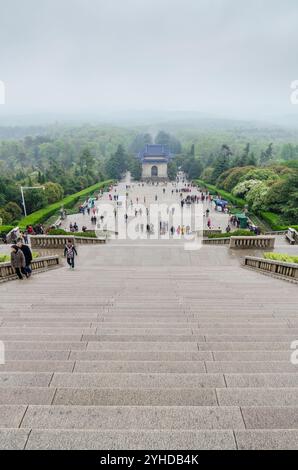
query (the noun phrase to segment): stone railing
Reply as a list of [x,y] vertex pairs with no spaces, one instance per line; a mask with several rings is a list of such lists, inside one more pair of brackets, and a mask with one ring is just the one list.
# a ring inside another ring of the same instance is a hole
[[270,274],[287,279],[294,280],[298,282],[298,264],[279,261],[262,258],[247,256],[244,261],[244,266]]
[[106,238],[96,238],[76,236],[56,235],[39,235],[35,236],[30,236],[31,248],[44,248],[55,249],[59,248],[64,249],[65,246],[68,240],[72,240],[73,244],[99,244],[106,243]]
[[[59,256],[56,255],[54,256],[39,257],[32,260],[31,267],[33,272],[39,272],[59,267],[60,263]],[[6,281],[17,279],[14,269],[12,267],[10,262],[0,263],[0,283]]]
[[231,236],[230,239],[230,248],[249,249],[269,249],[274,248],[275,241],[275,237],[265,236],[253,236],[249,237],[245,236]]
[[213,235],[217,234],[221,234],[222,232],[222,230],[218,229],[204,229],[203,231],[203,235],[204,237],[208,237],[211,233]]
[[270,249],[274,247],[275,239],[274,237],[258,236],[230,236],[232,237],[213,238],[209,238],[203,239],[203,245],[229,245],[230,248],[249,249]]
[[210,235],[215,235],[223,233],[221,229],[204,229],[202,230],[196,230],[195,232],[197,236],[202,237],[208,237]]
[[203,244],[206,245],[229,245],[230,243],[230,238],[228,237],[222,237],[220,238],[209,238],[203,239]]
[[285,235],[287,231],[288,230],[282,230],[280,231],[267,231],[266,230],[265,235]]

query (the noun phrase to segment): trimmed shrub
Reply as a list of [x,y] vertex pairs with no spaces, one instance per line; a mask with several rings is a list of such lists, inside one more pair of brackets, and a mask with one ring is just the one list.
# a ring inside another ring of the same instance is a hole
[[113,180],[109,180],[99,183],[98,183],[83,190],[66,197],[60,201],[50,205],[31,214],[24,218],[19,221],[19,226],[24,229],[28,224],[33,226],[39,223],[43,223],[44,222],[53,215],[63,206],[65,208],[73,206],[79,199],[80,197],[85,196],[87,197],[92,194],[96,191],[105,188],[113,183]]
[[0,235],[6,234],[10,232],[14,227],[14,226],[7,225],[4,225],[0,226]]
[[298,264],[298,256],[292,256],[285,254],[275,253],[271,253],[271,252],[269,253],[264,253],[264,258],[267,259],[286,262],[293,263],[294,263]]
[[77,232],[68,232],[62,229],[52,229],[48,231],[48,235],[58,235],[75,236],[92,238],[96,238],[96,236],[95,231]]
[[242,199],[235,196],[230,193],[220,189],[213,185],[205,183],[205,181],[198,179],[194,181],[196,182],[196,184],[200,187],[208,189],[210,193],[215,195],[219,195],[224,199],[228,201],[236,206],[240,207],[244,207],[247,203]]
[[208,235],[208,238],[225,238],[233,236],[256,236],[255,233],[250,231],[250,230],[241,229],[233,231],[219,234],[212,234]]

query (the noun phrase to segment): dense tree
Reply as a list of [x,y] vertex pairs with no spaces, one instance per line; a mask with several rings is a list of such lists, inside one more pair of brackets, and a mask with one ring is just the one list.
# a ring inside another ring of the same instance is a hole
[[127,168],[127,158],[126,154],[122,145],[119,145],[116,152],[110,157],[106,163],[106,168],[105,166],[106,173],[109,178],[117,179],[118,180],[122,177],[124,173]]
[[61,185],[57,183],[49,182],[44,185],[45,189],[45,193],[47,200],[48,203],[50,204],[55,202],[58,201],[63,198],[64,191]]
[[136,154],[143,150],[146,144],[152,144],[153,142],[153,140],[151,134],[147,133],[140,133],[142,134],[138,134],[133,141],[130,146],[130,151],[134,154]]
[[11,216],[4,208],[0,208],[0,226],[1,224],[6,225],[12,223]]
[[157,135],[155,139],[155,143],[158,144],[168,145],[170,151],[174,154],[180,154],[182,150],[182,147],[180,141],[175,137],[170,134],[165,132],[166,131],[160,131]]
[[215,162],[214,169],[212,174],[212,178],[214,182],[216,182],[219,176],[228,169],[230,165],[230,161],[229,159],[232,154],[233,154],[229,146],[225,144],[223,144],[221,148],[220,152]]
[[25,202],[27,214],[29,214],[36,210],[40,209],[46,206],[48,201],[44,190],[40,189],[34,189],[30,190],[25,190],[24,193]]
[[178,168],[177,167],[177,162],[176,164],[175,160],[171,160],[168,164],[168,176],[171,181],[175,180],[177,175]]
[[260,159],[260,163],[263,165],[268,163],[273,157],[273,143],[270,143],[267,148],[263,151],[261,153]]
[[22,210],[20,206],[14,202],[9,202],[4,206],[4,210],[8,213],[10,220],[9,222],[17,221],[22,215]]

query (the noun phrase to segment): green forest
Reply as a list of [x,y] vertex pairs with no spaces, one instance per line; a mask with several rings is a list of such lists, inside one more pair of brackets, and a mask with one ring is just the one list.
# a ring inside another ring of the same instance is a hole
[[135,179],[139,179],[141,174],[140,164],[136,156],[146,143],[160,143],[168,145],[174,156],[169,165],[169,178],[174,179],[179,168],[185,171],[189,179],[194,180],[198,179],[242,201],[253,213],[258,214],[272,227],[298,223],[298,136],[294,130],[267,126],[262,127],[247,123],[210,121],[198,123],[164,123],[151,126],[134,126],[89,125],[73,126],[60,125],[32,127],[0,127],[0,217],[3,225],[15,224],[23,215],[20,186],[44,188],[25,191],[26,205],[28,214],[60,201],[67,196],[78,192],[102,181],[113,179],[119,179],[126,170],[130,171]]

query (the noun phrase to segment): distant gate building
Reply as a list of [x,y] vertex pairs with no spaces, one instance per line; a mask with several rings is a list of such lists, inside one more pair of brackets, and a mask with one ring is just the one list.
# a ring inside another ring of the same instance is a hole
[[140,152],[138,156],[141,162],[142,166],[142,180],[146,180],[163,181],[168,179],[168,163],[172,156],[167,146],[160,144],[147,144],[144,150]]

